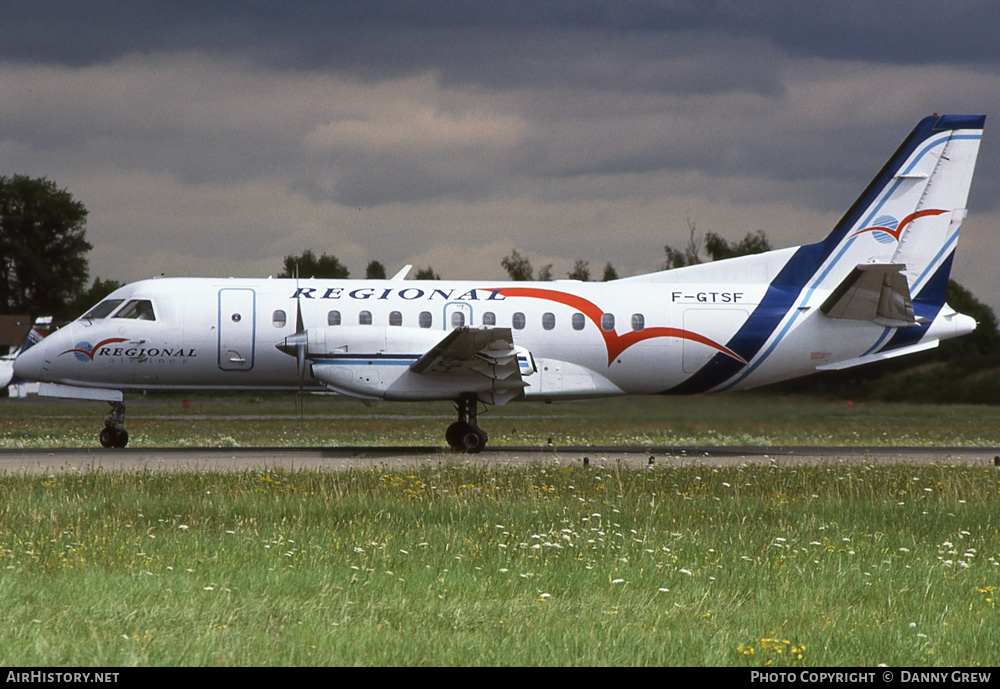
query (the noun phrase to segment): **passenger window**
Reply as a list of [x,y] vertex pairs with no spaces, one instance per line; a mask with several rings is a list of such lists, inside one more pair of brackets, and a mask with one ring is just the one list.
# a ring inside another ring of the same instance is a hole
[[360,312],[358,321],[360,325],[372,325],[372,315],[370,311],[365,310]]
[[632,331],[640,331],[644,329],[644,314],[632,314]]
[[432,315],[429,311],[424,311],[419,313],[418,322],[419,327],[424,328],[430,328],[432,325]]
[[101,319],[106,317],[116,309],[124,300],[122,299],[109,299],[101,302],[88,311],[82,318],[93,319]]
[[517,330],[522,330],[525,326],[525,316],[522,312],[517,312],[513,314],[512,321],[512,327]]
[[286,314],[284,310],[275,310],[272,315],[272,322],[275,328],[283,328],[286,323]]
[[488,326],[496,326],[496,317],[495,313],[491,312],[485,312],[482,319],[483,325]]
[[452,329],[461,327],[465,325],[465,314],[460,311],[454,311],[451,316],[451,325]]
[[603,313],[601,320],[601,326],[604,331],[613,331],[615,327],[615,318],[613,314],[609,313]]
[[341,315],[339,311],[335,310],[328,312],[328,325],[333,326],[337,326],[341,325]]
[[119,312],[115,314],[115,318],[125,319],[146,320],[155,320],[151,302],[148,300],[130,300]]
[[389,326],[402,326],[402,316],[401,312],[397,311],[392,311],[389,315]]
[[552,330],[555,326],[555,315],[550,312],[545,312],[542,317],[542,325],[545,330]]
[[571,320],[573,329],[579,331],[584,329],[585,323],[585,318],[583,314],[579,312],[575,312],[572,316]]

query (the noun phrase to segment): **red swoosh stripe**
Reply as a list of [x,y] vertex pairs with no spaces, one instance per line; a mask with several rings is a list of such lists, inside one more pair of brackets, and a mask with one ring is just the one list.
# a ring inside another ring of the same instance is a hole
[[948,212],[941,209],[929,209],[915,212],[905,217],[895,230],[887,227],[875,226],[863,229],[856,232],[850,236],[856,236],[866,232],[882,231],[892,236],[898,243],[902,233],[906,226],[913,221],[922,217],[939,215]]
[[745,360],[732,350],[702,335],[687,330],[665,327],[653,327],[638,331],[630,331],[620,336],[616,331],[605,331],[600,325],[603,310],[593,303],[579,296],[548,289],[521,287],[505,287],[494,290],[506,297],[517,297],[534,298],[559,303],[575,309],[583,314],[594,323],[604,339],[608,355],[608,367],[625,350],[641,341],[661,337],[670,337],[689,340],[700,343],[715,349],[746,365]]

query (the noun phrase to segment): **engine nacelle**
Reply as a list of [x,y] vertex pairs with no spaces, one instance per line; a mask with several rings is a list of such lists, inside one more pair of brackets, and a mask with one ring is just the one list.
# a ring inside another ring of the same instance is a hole
[[307,330],[307,357],[312,360],[326,356],[349,355],[412,355],[421,356],[441,340],[444,335],[442,331],[398,326],[331,326],[323,328],[311,328]]
[[[409,369],[449,335],[445,331],[393,326],[331,326],[326,328],[310,329],[306,332],[306,358],[312,362],[313,376],[324,385],[342,394],[364,399],[419,400],[454,399],[463,394],[475,392],[486,403],[501,404],[524,394],[520,374],[502,379],[489,373],[496,368],[484,363],[490,360],[485,351],[480,359],[457,358],[442,370],[415,373]],[[514,347],[514,360],[524,376],[534,373],[534,362],[529,352],[522,347]]]

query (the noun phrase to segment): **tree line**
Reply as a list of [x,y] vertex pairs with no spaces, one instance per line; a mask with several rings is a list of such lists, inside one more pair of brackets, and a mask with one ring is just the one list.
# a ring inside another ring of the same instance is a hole
[[[313,251],[307,249],[302,254],[285,256],[283,262],[283,268],[278,277],[285,278],[297,278],[346,279],[350,277],[349,270],[335,256],[324,253],[317,257]],[[365,279],[387,279],[385,265],[375,259],[367,264]],[[422,280],[438,280],[442,278],[430,266],[416,270],[415,279]]]

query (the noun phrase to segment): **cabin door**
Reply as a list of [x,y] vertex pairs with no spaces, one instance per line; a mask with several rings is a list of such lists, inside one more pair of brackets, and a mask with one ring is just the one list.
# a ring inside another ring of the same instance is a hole
[[248,371],[252,369],[254,361],[255,335],[255,291],[248,288],[225,288],[218,291],[218,367],[225,371]]

